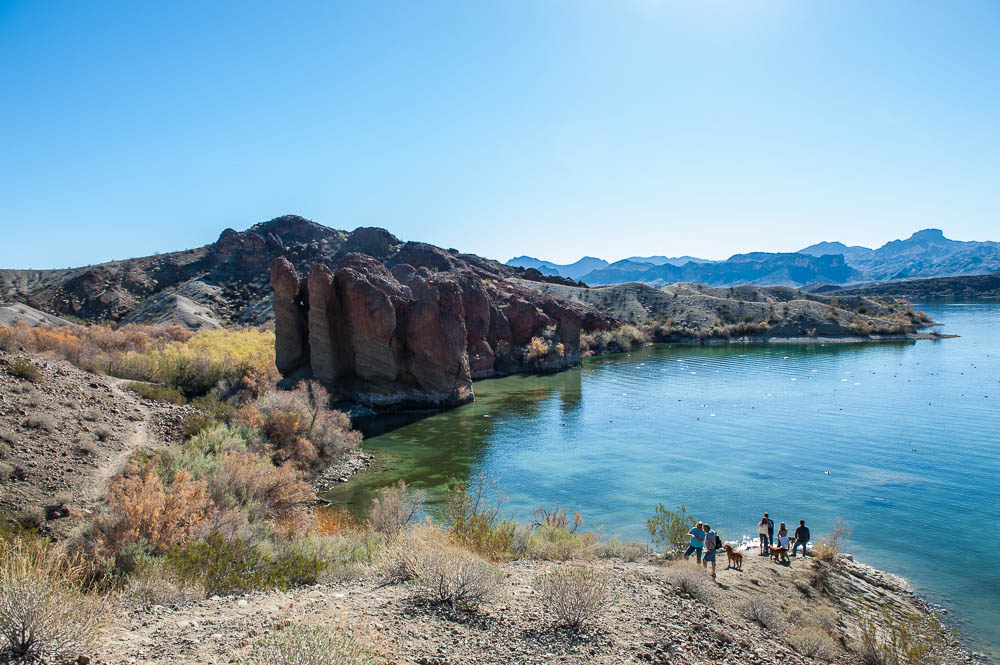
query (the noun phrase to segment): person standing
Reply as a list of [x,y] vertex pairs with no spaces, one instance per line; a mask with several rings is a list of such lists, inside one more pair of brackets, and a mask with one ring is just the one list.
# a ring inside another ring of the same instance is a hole
[[769,546],[768,541],[768,519],[765,513],[765,515],[758,524],[757,529],[759,537],[760,554],[764,555],[768,553]]
[[768,532],[768,543],[769,547],[773,546],[774,542],[774,522],[769,517],[767,512],[765,512],[763,517],[767,520]]
[[704,555],[702,561],[702,565],[707,569],[709,563],[711,563],[711,573],[713,580],[716,579],[716,553],[719,547],[719,537],[711,528],[710,524],[704,524],[703,528],[705,533],[704,540]]
[[796,529],[794,533],[795,541],[793,546],[792,557],[797,556],[797,551],[801,543],[804,559],[807,555],[807,543],[810,539],[810,532],[808,528],[804,523],[804,520],[800,520],[800,524]]
[[703,529],[703,524],[700,520],[689,532],[690,540],[690,544],[684,554],[684,558],[688,559],[693,552],[697,555],[696,561],[700,564],[702,560],[702,551],[705,540],[705,532]]

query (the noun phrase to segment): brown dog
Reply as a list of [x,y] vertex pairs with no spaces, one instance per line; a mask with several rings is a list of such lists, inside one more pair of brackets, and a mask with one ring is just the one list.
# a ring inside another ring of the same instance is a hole
[[743,555],[728,543],[724,545],[728,560],[727,569],[731,568],[742,569]]
[[773,562],[786,562],[790,561],[787,548],[771,547],[770,550],[770,556]]

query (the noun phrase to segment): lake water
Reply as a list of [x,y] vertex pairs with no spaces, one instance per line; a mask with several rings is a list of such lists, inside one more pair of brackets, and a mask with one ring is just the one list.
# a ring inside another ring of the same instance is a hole
[[477,402],[366,438],[365,448],[379,454],[376,468],[329,493],[330,500],[364,506],[377,487],[402,479],[429,492],[432,514],[446,480],[485,470],[498,478],[509,498],[505,513],[520,520],[530,518],[532,508],[560,504],[581,511],[587,526],[630,539],[646,539],[645,522],[655,504],[682,505],[733,539],[752,532],[763,511],[791,526],[804,518],[816,538],[842,517],[853,531],[847,547],[861,561],[906,577],[917,591],[948,609],[950,620],[968,634],[976,648],[1000,657],[1000,568],[995,559],[1000,526],[1000,303],[936,303],[919,305],[958,338],[910,343],[781,345],[658,345],[628,354],[586,360],[581,368],[546,376],[519,376],[476,383]]

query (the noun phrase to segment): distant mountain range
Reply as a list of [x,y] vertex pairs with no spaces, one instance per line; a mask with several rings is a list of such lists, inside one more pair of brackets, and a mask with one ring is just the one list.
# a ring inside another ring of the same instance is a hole
[[728,286],[741,284],[799,286],[822,283],[841,284],[964,275],[979,275],[1000,271],[1000,242],[957,241],[946,238],[940,229],[925,229],[904,240],[894,240],[877,249],[846,245],[840,242],[820,242],[793,253],[756,252],[735,255],[721,262],[689,257],[633,257],[612,263],[593,257],[586,257],[573,264],[563,265],[523,256],[507,261],[508,265],[537,269],[545,275],[566,277],[596,286],[636,281],[656,285],[680,282],[693,282],[716,286]]

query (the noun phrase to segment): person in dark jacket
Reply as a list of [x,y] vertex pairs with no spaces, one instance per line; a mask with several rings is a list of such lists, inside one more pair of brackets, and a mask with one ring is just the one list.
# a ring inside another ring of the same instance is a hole
[[797,556],[797,551],[801,543],[803,551],[803,557],[807,556],[806,548],[807,543],[810,539],[810,530],[804,525],[804,520],[800,520],[800,524],[796,529],[794,533],[795,543],[794,541],[792,557]]
[[767,519],[768,527],[768,542],[769,548],[774,546],[774,522],[769,517],[768,513],[765,512],[763,517]]

